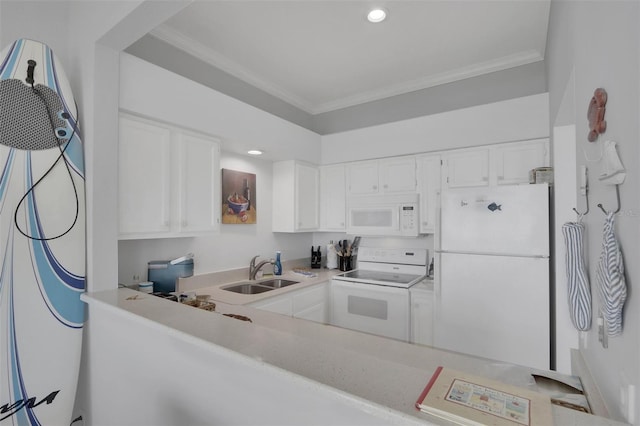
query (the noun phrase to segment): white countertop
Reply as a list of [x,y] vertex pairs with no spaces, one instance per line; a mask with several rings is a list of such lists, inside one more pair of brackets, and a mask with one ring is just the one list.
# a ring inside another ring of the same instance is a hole
[[[250,281],[247,279],[236,280],[224,282],[224,279],[217,279],[214,277],[203,277],[201,276],[184,279],[189,285],[190,289],[200,295],[210,295],[213,300],[232,305],[246,305],[267,298],[272,297],[327,281],[333,276],[342,272],[338,270],[318,269],[308,270],[317,276],[310,277],[299,274],[289,270],[278,276],[269,275],[251,282],[258,283],[275,278],[297,281],[299,283],[285,287],[271,290],[263,293],[255,294],[247,294],[235,293],[221,288],[235,283],[246,282]],[[197,280],[197,283],[193,284],[188,280]],[[198,283],[200,287],[195,287]]]
[[[224,291],[225,300],[216,299],[216,312],[205,311],[125,288],[81,296],[90,305],[95,303],[152,321],[202,340],[206,344],[221,346],[244,356],[264,362],[332,388],[415,421],[433,425],[434,419],[416,409],[414,403],[435,370],[440,365],[526,387],[532,384],[530,370],[526,368],[398,341],[262,311],[236,303],[236,296],[254,301],[252,295],[241,295]],[[555,425],[579,424],[584,425],[614,425],[619,423],[553,405]],[[251,318],[252,322],[241,321],[220,315],[225,313],[241,315]],[[321,275],[303,282],[304,287],[330,278]],[[218,288],[223,282],[209,287],[208,293],[215,297],[222,291]],[[330,275],[339,271],[327,271]],[[275,294],[276,290],[267,293]]]

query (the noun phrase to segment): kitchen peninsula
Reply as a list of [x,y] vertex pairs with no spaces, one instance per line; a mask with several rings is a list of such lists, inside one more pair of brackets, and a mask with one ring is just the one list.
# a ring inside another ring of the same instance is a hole
[[[441,365],[526,387],[531,385],[529,369],[407,343],[271,313],[244,306],[217,302],[216,312],[204,311],[125,288],[82,295],[89,308],[89,320],[92,333],[88,343],[94,356],[89,361],[96,373],[92,389],[96,401],[110,401],[91,408],[92,416],[103,424],[371,424],[440,424],[415,408],[414,403],[436,368]],[[618,424],[603,418],[553,406],[554,424],[613,425]],[[249,317],[251,322],[219,315],[226,313]]]

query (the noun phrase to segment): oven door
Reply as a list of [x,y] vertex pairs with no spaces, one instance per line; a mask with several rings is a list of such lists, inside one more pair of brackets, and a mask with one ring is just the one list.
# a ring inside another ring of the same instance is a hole
[[350,282],[335,280],[331,281],[331,324],[341,327],[405,341],[409,341],[409,310],[410,306],[408,289]]

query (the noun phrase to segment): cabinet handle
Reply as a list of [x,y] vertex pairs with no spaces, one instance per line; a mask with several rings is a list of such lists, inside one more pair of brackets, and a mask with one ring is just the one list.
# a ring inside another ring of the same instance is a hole
[[488,177],[486,175],[484,178],[483,176],[483,181],[488,181]]
[[373,190],[377,190],[378,186],[377,188],[377,185],[373,185],[372,188]]
[[504,176],[498,176],[498,178],[496,179],[500,180],[504,180]]
[[386,189],[388,189],[388,184],[384,184],[383,188]]

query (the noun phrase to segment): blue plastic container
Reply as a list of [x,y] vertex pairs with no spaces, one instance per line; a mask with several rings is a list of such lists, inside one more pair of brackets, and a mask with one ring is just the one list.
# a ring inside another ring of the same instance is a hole
[[152,261],[148,262],[148,281],[152,281],[154,283],[153,292],[162,292],[167,293],[176,291],[177,281],[178,278],[183,278],[193,276],[194,266],[193,259],[188,259],[179,263],[172,265],[169,260]]

